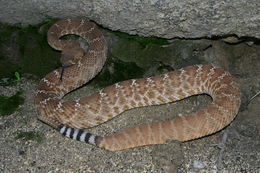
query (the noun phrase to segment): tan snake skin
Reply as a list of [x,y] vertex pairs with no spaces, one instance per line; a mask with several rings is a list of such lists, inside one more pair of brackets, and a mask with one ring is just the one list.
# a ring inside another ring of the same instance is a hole
[[[67,137],[92,144],[96,146],[110,150],[119,150],[153,144],[162,144],[169,140],[187,141],[211,134],[220,130],[229,124],[235,117],[238,112],[240,105],[240,89],[232,76],[227,72],[212,65],[196,65],[187,67],[162,75],[148,78],[127,80],[127,81],[117,83],[92,94],[73,101],[64,101],[62,98],[65,94],[79,87],[94,77],[102,68],[106,59],[107,46],[103,35],[94,23],[88,21],[77,19],[67,19],[59,21],[50,28],[48,32],[48,43],[55,49],[62,51],[61,63],[66,66],[61,80],[61,69],[57,69],[47,75],[40,81],[35,98],[35,103],[39,119],[57,129]],[[105,122],[126,110],[143,106],[164,104],[202,93],[206,93],[212,97],[213,101],[208,107],[193,114],[183,116],[170,120],[162,122],[157,122],[138,126],[104,137],[96,136],[83,130]],[[75,34],[87,40],[89,44],[89,48],[86,54],[78,43],[72,40],[60,40],[59,38],[68,34]]]

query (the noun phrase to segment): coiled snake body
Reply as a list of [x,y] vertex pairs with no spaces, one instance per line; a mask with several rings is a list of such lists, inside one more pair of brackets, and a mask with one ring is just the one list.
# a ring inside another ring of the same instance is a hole
[[[38,114],[38,118],[44,122],[57,129],[67,137],[92,144],[96,146],[110,150],[119,150],[153,144],[162,144],[169,140],[187,141],[211,134],[220,130],[229,124],[235,117],[238,112],[240,104],[240,90],[237,84],[229,73],[212,65],[196,65],[183,68],[163,75],[147,78],[129,80],[117,83],[85,97],[72,101],[64,101],[62,98],[65,94],[79,87],[94,77],[102,68],[106,59],[107,46],[103,34],[99,31],[94,23],[88,21],[77,19],[67,19],[59,21],[50,28],[48,32],[48,43],[55,49],[62,51],[61,63],[66,66],[61,81],[61,69],[57,69],[49,73],[40,81],[35,98],[35,104]],[[96,136],[87,132],[83,129],[89,128],[105,122],[126,110],[143,106],[164,104],[202,93],[205,93],[211,96],[214,101],[204,109],[192,114],[179,117],[172,120],[141,125],[112,134],[104,137]],[[86,54],[78,43],[72,40],[60,40],[59,38],[68,34],[75,34],[87,40],[89,44],[89,48]]]

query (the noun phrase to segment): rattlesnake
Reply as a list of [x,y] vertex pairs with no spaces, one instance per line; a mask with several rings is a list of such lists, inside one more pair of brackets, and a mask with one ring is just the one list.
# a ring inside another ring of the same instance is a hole
[[[238,85],[229,73],[212,65],[196,65],[190,66],[162,75],[153,77],[123,81],[107,87],[96,92],[88,96],[72,101],[65,101],[61,98],[66,94],[82,85],[94,77],[102,68],[106,59],[107,47],[106,42],[104,37],[95,24],[89,21],[78,19],[67,19],[59,21],[50,27],[48,34],[48,43],[55,49],[62,51],[61,63],[66,66],[61,80],[61,68],[49,73],[40,81],[35,98],[35,103],[39,119],[57,129],[64,135],[73,139],[86,142],[105,149],[112,150],[119,150],[153,144],[162,144],[169,140],[187,141],[211,134],[220,130],[229,124],[235,117],[239,110],[241,93]],[[104,137],[96,136],[85,131],[84,129],[92,127],[109,120],[122,112],[133,108],[151,105],[157,105],[175,101],[194,95],[204,93],[210,95],[213,99],[212,103],[205,108],[195,113],[162,122],[157,122],[141,125],[112,134]],[[75,34],[87,40],[89,44],[88,52],[84,54],[83,50],[77,42],[72,40],[60,40],[60,37],[69,34]]]

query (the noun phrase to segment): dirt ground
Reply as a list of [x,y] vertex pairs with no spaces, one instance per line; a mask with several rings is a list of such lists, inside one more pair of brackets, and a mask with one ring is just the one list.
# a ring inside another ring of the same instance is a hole
[[[156,145],[137,148],[121,151],[112,152],[97,148],[84,143],[65,138],[49,126],[37,120],[36,112],[34,108],[33,99],[35,89],[39,80],[31,77],[24,77],[20,83],[14,86],[0,86],[1,95],[12,95],[17,91],[22,90],[25,101],[16,112],[8,116],[1,116],[0,127],[1,131],[0,136],[0,172],[6,173],[13,172],[41,173],[52,172],[76,172],[117,173],[143,173],[147,172],[162,173],[190,172],[201,173],[208,172],[212,173],[216,172],[231,173],[260,173],[260,96],[252,97],[260,91],[260,45],[247,41],[243,41],[240,43],[226,43],[221,40],[194,40],[203,45],[210,45],[205,49],[200,49],[199,54],[203,58],[195,62],[182,61],[181,66],[189,65],[193,63],[207,62],[215,64],[222,67],[227,70],[236,77],[238,82],[241,86],[241,90],[243,95],[241,108],[235,120],[227,127],[221,131],[209,136],[204,137],[196,140],[182,143],[175,141],[170,141],[162,145]],[[110,134],[119,130],[139,124],[169,119],[198,110],[207,106],[211,100],[209,96],[203,95],[195,96],[176,102],[159,106],[152,106],[130,110],[123,113],[112,120],[88,130],[94,134],[103,135]],[[26,132],[36,132],[42,135],[43,139],[41,141],[18,139],[15,138],[16,134],[21,131]],[[92,85],[86,85],[68,96],[67,98],[78,98],[93,92],[97,89]],[[110,49],[113,49],[113,44],[110,45]],[[172,58],[169,63],[173,61]]]

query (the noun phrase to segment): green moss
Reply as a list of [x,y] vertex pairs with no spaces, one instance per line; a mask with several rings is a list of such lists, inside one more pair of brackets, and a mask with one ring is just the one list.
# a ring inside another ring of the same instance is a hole
[[144,72],[144,70],[136,65],[135,63],[131,62],[124,62],[115,57],[112,57],[111,54],[109,59],[108,57],[108,59],[105,66],[102,71],[93,81],[94,84],[101,88],[115,83],[129,79],[135,78],[139,78],[143,76]]
[[168,67],[174,67],[179,68],[185,64],[189,64],[196,63],[197,59],[194,55],[193,52],[197,45],[189,41],[183,40],[173,40],[170,44],[166,45],[152,44],[154,43],[149,44],[144,48],[139,42],[122,38],[117,41],[117,43],[112,47],[111,54],[116,57],[117,57],[121,60],[127,62],[133,62],[146,71],[150,69],[150,68],[154,68],[155,65],[161,67],[161,65],[165,66],[166,64],[167,68],[165,69],[174,70]]
[[132,41],[125,39],[119,39],[113,47],[112,46],[111,55],[114,57],[116,57],[125,62],[138,62],[137,60],[139,56],[140,52],[142,52],[144,50],[141,45],[137,42],[136,41]]
[[34,26],[29,26],[24,28],[18,27],[9,26],[4,24],[0,24],[0,35],[1,33],[0,42],[1,40],[0,47],[1,52],[0,57],[0,78],[10,77],[15,71],[19,71],[21,73],[27,73],[34,74],[40,77],[42,77],[60,65],[59,60],[60,53],[54,50],[48,45],[46,35],[49,26],[53,24],[54,20],[51,20],[46,23]]
[[0,46],[1,46],[3,45],[5,41],[7,41],[14,32],[18,29],[20,28],[18,27],[12,26],[5,24],[1,24],[0,27],[0,35],[1,35],[0,39],[1,43],[0,41]]
[[6,58],[6,49],[8,49],[7,42],[10,42],[10,39],[15,32],[18,28],[18,27],[11,26],[4,24],[0,24],[0,60],[0,78],[7,77],[11,76],[16,70],[19,67],[10,59]]
[[15,137],[15,139],[21,139],[27,141],[32,140],[30,141],[35,141],[39,143],[43,141],[43,138],[41,134],[37,132],[29,131],[31,132],[26,132],[20,131],[19,133],[18,131]]
[[41,77],[43,76],[57,67],[60,66],[58,56],[59,56],[59,52],[52,50],[49,46],[47,42],[46,35],[45,31],[44,34],[39,34],[38,29],[38,27],[34,26],[30,26],[28,27],[23,29],[19,31],[19,35],[18,44],[20,45],[20,49],[19,49],[23,59],[23,64],[21,65],[22,71],[27,73],[34,74]]
[[19,72],[15,72],[13,77],[9,78],[6,78],[0,79],[0,86],[10,86],[18,84],[20,81],[21,83],[22,77],[21,79],[21,74]]
[[16,111],[19,106],[20,105],[24,103],[24,99],[25,98],[21,97],[21,92],[17,92],[16,94],[10,97],[2,96],[0,96],[0,115],[2,116],[9,115]]
[[148,45],[150,44],[165,45],[169,44],[168,40],[166,39],[154,37],[143,37],[135,35],[130,35],[125,33],[119,32],[114,32],[115,35],[121,38],[127,39],[128,40],[137,42],[144,48]]

